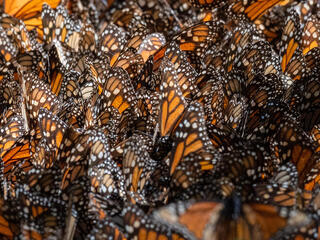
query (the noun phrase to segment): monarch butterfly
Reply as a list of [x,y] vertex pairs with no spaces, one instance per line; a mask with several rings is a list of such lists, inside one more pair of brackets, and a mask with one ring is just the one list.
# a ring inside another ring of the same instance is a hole
[[211,143],[206,133],[206,128],[204,122],[204,115],[203,110],[200,104],[196,102],[192,102],[186,110],[176,129],[175,129],[172,137],[173,139],[173,146],[172,153],[170,157],[170,175],[172,175],[175,171],[180,162],[182,162],[185,157],[194,152],[194,153],[204,149],[210,148]]
[[124,2],[118,5],[115,11],[113,11],[110,17],[110,21],[120,27],[125,29],[127,31],[131,30],[130,25],[131,27],[132,19],[136,17],[136,16],[140,16],[142,11],[138,4],[139,3],[137,3],[133,1],[128,1],[130,2]]
[[45,63],[44,65],[45,61],[42,56],[41,52],[37,51],[39,50],[33,50],[35,51],[30,51],[20,54],[17,55],[16,60],[17,62],[23,70],[33,72],[38,74],[39,78],[44,78],[45,75],[47,71],[47,69]]
[[279,128],[274,136],[272,141],[272,145],[275,151],[276,156],[284,163],[290,161],[296,165],[298,173],[299,181],[299,187],[303,184],[304,180],[314,164],[315,159],[312,157],[316,146],[314,144],[307,134],[294,123],[295,120],[285,116],[280,124]]
[[313,166],[309,172],[308,172],[304,178],[303,186],[302,186],[305,191],[306,192],[310,192],[314,194],[312,195],[318,194],[319,190],[319,182],[320,178],[319,171],[319,155],[317,151],[313,156],[311,160],[313,162]]
[[133,192],[142,192],[145,184],[150,177],[153,170],[155,166],[152,162],[148,152],[147,153],[148,148],[145,143],[145,139],[138,135],[133,135],[125,144],[123,152],[123,163],[122,167],[126,181],[126,189]]
[[81,34],[79,42],[79,51],[82,52],[93,52],[96,50],[98,38],[93,26],[89,25],[84,25],[81,30]]
[[62,229],[64,224],[60,222],[64,216],[63,206],[56,204],[50,203],[50,200],[47,198],[35,195],[29,192],[22,192],[19,197],[20,199],[20,203],[23,207],[21,211],[21,220],[20,225],[22,229],[21,234],[23,237],[27,237],[28,235],[41,237],[40,239],[48,237],[60,237],[62,234]]
[[228,73],[232,70],[234,65],[238,62],[240,57],[243,50],[252,40],[255,34],[256,34],[252,25],[246,22],[242,21],[233,31],[233,34],[227,51],[226,58],[225,69]]
[[[289,98],[288,96],[289,103],[293,108],[301,114],[301,125],[304,130],[309,132],[315,125],[319,123],[319,105],[317,96],[319,87],[320,87],[319,82],[315,75],[317,73],[310,73],[298,82],[293,84],[291,91],[292,93],[289,92]],[[314,70],[316,71],[316,67]]]
[[254,21],[254,22],[257,27],[258,31],[262,33],[265,37],[268,42],[273,46],[277,46],[280,40],[281,36],[281,30],[283,29],[283,25],[284,25],[283,19],[285,16],[285,10],[282,8],[277,8],[275,7],[266,12],[266,14],[255,20]]
[[50,151],[50,150],[45,141],[46,140],[41,139],[36,144],[34,153],[32,153],[32,161],[35,167],[38,167],[47,168],[51,167],[55,160],[54,159],[54,155],[52,151]]
[[18,201],[7,201],[2,198],[1,197],[0,202],[1,209],[0,212],[1,216],[0,221],[0,225],[2,230],[0,234],[3,239],[11,239],[14,237],[19,235],[20,231],[19,217],[15,214],[14,213],[13,209],[16,209],[20,207],[17,202]]
[[11,179],[15,182],[16,177],[19,176],[19,171],[23,172],[27,172],[31,169],[32,165],[30,161],[31,159],[30,143],[28,139],[27,139],[22,142],[23,143],[18,143],[5,153],[4,153],[2,157],[1,157],[4,164],[4,174],[6,178]]
[[[98,92],[99,96],[102,92],[102,82],[104,82],[100,78],[99,74],[96,69],[95,66],[88,56],[81,56],[77,63],[74,67],[73,70],[77,71],[80,75],[78,78],[78,83],[82,93],[82,97],[88,100],[94,95],[94,91],[98,90]],[[90,90],[90,86],[86,91],[86,85],[92,86]],[[103,79],[106,76],[102,76]],[[84,93],[86,93],[85,97]]]
[[91,146],[89,154],[89,158],[88,163],[89,167],[88,171],[88,175],[90,178],[91,184],[91,188],[95,192],[101,194],[117,194],[121,197],[125,196],[124,195],[124,179],[120,169],[115,162],[111,159],[107,140],[103,133],[97,131],[89,130],[87,134],[90,136],[88,140]]
[[66,132],[67,126],[66,124],[55,116],[49,111],[47,109],[41,108],[39,111],[38,120],[40,128],[41,135],[43,139],[45,139],[46,143],[49,148],[54,154],[54,156],[57,156],[59,150],[62,142],[63,141],[65,132]]
[[105,96],[104,95],[100,95],[95,102],[93,106],[91,102],[91,104],[87,110],[86,114],[85,123],[86,128],[92,128],[95,126],[99,126],[103,131],[112,141],[116,141],[119,131],[118,127],[121,122],[121,116],[118,110],[112,106],[107,106],[107,100]]
[[249,139],[253,139],[258,137],[267,136],[271,131],[269,127],[269,123],[268,116],[272,116],[273,112],[268,110],[272,106],[274,106],[274,103],[278,101],[282,98],[283,90],[283,86],[276,74],[271,74],[265,75],[257,74],[250,82],[247,87],[247,99],[250,99],[249,108],[244,131],[245,136]]
[[279,167],[272,178],[268,182],[267,184],[262,184],[254,185],[255,193],[257,201],[277,206],[295,208],[297,203],[297,195],[298,191],[294,189],[298,188],[298,173],[296,168],[294,164],[289,162]]
[[104,29],[99,40],[99,49],[101,49],[101,51],[106,53],[110,60],[110,66],[113,66],[116,61],[120,55],[120,53],[123,49],[125,45],[126,42],[125,33],[122,29],[113,24],[110,24]]
[[40,36],[42,36],[42,26],[41,17],[42,5],[45,1],[50,6],[50,7],[55,8],[59,5],[61,1],[59,0],[54,0],[46,1],[41,0],[35,1],[28,0],[18,1],[12,1],[4,0],[2,3],[4,7],[4,12],[16,18],[23,20],[28,30],[33,30],[31,29],[36,28]]
[[[317,185],[312,189],[306,189],[308,188],[300,189],[298,186],[298,173],[296,167],[291,163],[287,163],[279,168],[275,174],[267,183],[263,184],[254,185],[255,194],[256,198],[259,202],[263,201],[264,203],[271,204],[278,207],[282,208],[282,212],[287,212],[293,209],[298,209],[302,210],[307,209],[312,212],[314,211],[318,211],[319,207],[316,201],[319,194],[319,186]],[[285,207],[287,211],[283,211]]]
[[320,48],[318,47],[316,47],[312,49],[305,55],[306,66],[308,69],[306,75],[308,76],[310,74],[319,72],[319,67],[317,63],[320,55]]
[[[87,172],[88,170],[88,164],[87,159],[89,152],[89,146],[85,143],[88,143],[89,135],[80,133],[70,128],[66,133],[67,139],[66,137],[61,146],[61,150],[57,158],[57,161],[63,163],[62,178],[60,182],[61,196],[64,200],[70,204],[70,211],[74,208],[77,214],[84,214],[84,210],[88,202],[88,193],[90,190],[90,183]],[[81,225],[77,227],[81,229]],[[69,215],[73,213],[70,212]]]
[[152,238],[159,239],[194,239],[194,237],[186,231],[177,227],[172,227],[162,222],[158,222],[151,217],[147,215],[140,209],[135,205],[127,205],[122,212],[123,216],[123,220],[125,228],[124,227],[124,232],[127,237],[131,239],[135,238],[139,240]]
[[309,1],[299,3],[298,7],[300,10],[300,18],[303,23],[306,23],[311,17],[312,19],[312,15],[316,15],[317,11],[319,8],[319,3],[317,1],[311,0]]
[[37,121],[38,114],[41,107],[46,108],[54,113],[58,112],[59,108],[59,101],[56,95],[53,94],[49,89],[50,89],[47,84],[32,72],[23,73],[21,77],[25,80],[26,89],[27,93],[25,97],[27,102],[27,108],[31,122]]
[[193,202],[191,201],[174,203],[159,209],[154,214],[156,218],[167,222],[172,225],[181,225],[185,227],[199,239],[268,239],[281,228],[285,227],[287,223],[287,219],[278,214],[276,207],[264,204],[242,202],[239,197],[233,195],[230,197],[223,201],[205,201]]
[[269,176],[271,171],[273,170],[272,160],[272,156],[270,156],[270,150],[268,145],[257,140],[253,141],[243,142],[240,138],[238,146],[231,145],[231,147],[227,148],[222,155],[222,159],[225,161],[218,161],[215,166],[215,174],[219,175],[218,179],[222,177],[223,178],[229,180],[236,186],[240,189],[246,188],[246,184],[254,182],[258,182],[267,176]]
[[231,5],[232,10],[236,13],[243,13],[252,21],[253,21],[264,15],[268,10],[277,4],[281,2],[281,0],[273,0],[269,1],[265,0],[255,0],[245,1],[241,0],[241,1],[236,2]]
[[254,79],[255,75],[261,72],[265,75],[272,74],[278,74],[279,71],[281,71],[279,65],[277,56],[274,53],[271,46],[268,42],[264,41],[258,41],[248,46],[244,49],[244,53],[241,58],[240,61],[246,72],[248,76],[247,79]]
[[228,104],[226,108],[223,113],[224,117],[224,123],[235,129],[239,129],[247,114],[246,110],[248,107],[248,102],[247,98],[239,94],[234,94],[228,102]]
[[136,98],[134,90],[132,85],[130,81],[129,82],[130,78],[127,72],[121,68],[117,67],[111,70],[109,74],[105,84],[104,84],[102,92],[106,97],[108,99],[107,106],[112,106],[116,108],[121,115],[127,108],[136,106]]
[[174,42],[172,42],[168,47],[165,54],[166,56],[173,64],[177,73],[177,82],[181,90],[184,97],[189,98],[196,95],[198,93],[197,88],[195,85],[195,80],[197,73],[188,61],[186,56],[185,53],[180,50],[178,45]]
[[246,79],[246,77],[244,73],[238,70],[232,70],[227,76],[224,80],[224,91],[225,91],[228,98],[230,98],[235,94],[241,94],[245,91],[246,83],[245,85]]
[[48,4],[43,4],[41,15],[43,28],[43,39],[47,44],[51,44],[55,40],[59,41],[67,45],[76,51],[78,51],[79,47],[80,34],[81,24],[78,22],[71,19],[68,14],[66,9],[63,6],[59,5],[56,9],[52,9]]
[[105,53],[101,53],[100,56],[98,56],[92,60],[92,64],[98,75],[98,79],[102,82],[99,82],[103,85],[105,83],[105,79],[109,72],[111,68],[109,65],[110,61],[109,57]]
[[131,79],[133,79],[137,77],[140,73],[143,67],[144,63],[143,57],[139,54],[135,54],[133,50],[132,49],[128,49],[120,55],[116,62],[115,61],[114,67],[120,67],[127,71]]
[[[59,115],[61,115],[61,119],[75,128],[84,127],[84,116],[82,115],[84,108],[84,104],[81,89],[79,85],[78,80],[80,78],[80,74],[78,72],[71,70],[64,75],[60,90],[59,95],[63,100],[65,102],[69,104]],[[66,114],[62,113],[66,112]]]
[[50,90],[44,81],[42,81],[36,74],[29,72],[31,73],[23,73],[21,76],[22,82],[25,87],[25,92],[23,92],[23,96],[25,100],[25,106],[23,103],[23,114],[25,110],[26,112],[22,116],[25,118],[24,121],[26,129],[30,130],[30,128],[34,130],[30,132],[30,150],[33,155],[36,150],[36,146],[40,139],[41,138],[40,133],[39,126],[37,125],[38,121],[38,117],[39,111],[41,107],[46,108],[50,110],[54,113],[56,113],[61,110],[59,105],[60,101],[58,99]]
[[80,78],[80,74],[77,71],[71,70],[67,72],[66,72],[64,76],[63,77],[63,81],[61,82],[61,86],[60,90],[59,95],[65,102],[68,102],[73,101],[81,105],[81,99],[80,101],[81,96],[81,92],[78,80]]
[[213,146],[219,150],[219,152],[223,152],[227,149],[232,147],[232,146],[235,140],[240,141],[240,139],[237,139],[237,136],[235,130],[227,125],[222,125],[222,127],[221,128],[213,124],[207,124],[207,130],[209,138]]
[[281,60],[281,68],[283,72],[287,74],[291,77],[293,81],[301,79],[303,73],[305,68],[304,65],[304,60],[302,59],[301,40],[301,33],[302,35],[300,24],[299,17],[295,10],[291,10],[286,22],[282,35],[280,43],[280,49],[279,53]]
[[303,54],[305,55],[312,49],[319,46],[319,42],[320,38],[319,33],[319,29],[320,25],[317,18],[314,16],[312,16],[306,23],[303,30],[302,35],[302,46]]
[[175,188],[182,189],[188,189],[193,185],[202,184],[201,182],[206,173],[213,172],[216,163],[220,156],[217,152],[213,151],[201,151],[194,153],[196,152],[191,153],[185,157],[179,164],[176,168],[171,178],[172,183],[171,184],[173,189],[171,191]]
[[[215,43],[222,38],[223,34],[223,30],[221,21],[215,22],[217,21],[207,21],[209,22],[199,23],[194,25],[181,31],[181,32],[172,37],[171,42],[175,41],[178,43],[180,50],[192,53],[199,57],[203,56],[207,48]],[[161,61],[164,56],[169,43],[167,43],[154,54],[153,59],[154,63],[153,70],[157,70],[160,65]]]
[[66,206],[66,202],[61,199],[59,185],[62,175],[61,170],[58,166],[54,166],[51,168],[43,169],[39,169],[33,168],[29,172],[25,174],[23,186],[17,185],[16,192],[22,193],[24,197],[24,200],[28,201],[37,200],[41,201],[42,205],[49,207],[52,205],[62,207]]
[[103,220],[105,221],[98,221],[95,225],[91,231],[89,235],[89,238],[91,238],[99,240],[111,238],[117,240],[126,240],[125,236],[124,235],[117,227],[114,223],[108,220]]
[[165,43],[165,38],[162,34],[158,33],[154,33],[147,35],[141,43],[137,53],[141,55],[145,63],[148,60],[149,56],[150,56],[157,52]]
[[[81,182],[85,179],[90,180],[91,187],[92,191],[101,194],[114,194],[119,193],[122,197],[124,194],[124,181],[119,168],[116,163],[111,160],[109,153],[109,148],[105,137],[103,133],[91,130],[89,130],[85,133],[77,136],[77,140],[67,155],[65,152],[61,157],[66,158],[67,167],[65,167],[61,187],[63,190],[72,191],[72,185],[80,185],[79,187],[84,189],[81,191],[86,191],[86,189]],[[106,160],[103,163],[102,159]]]
[[159,106],[160,104],[160,93],[151,91],[146,89],[145,87],[142,87],[137,90],[137,97],[138,101],[137,112],[139,112],[139,116],[146,117],[147,117],[147,121],[151,124],[148,126],[152,126],[156,127],[159,112],[160,108]]
[[9,118],[7,122],[0,130],[0,142],[1,140],[0,149],[0,157],[4,164],[4,172],[6,176],[13,172],[15,166],[21,164],[25,160],[30,159],[29,139],[26,131],[24,127],[24,122],[23,118],[19,115],[14,115]]
[[211,45],[217,42],[223,36],[222,24],[221,22],[209,21],[208,22],[196,24],[184,30],[172,38],[172,41],[177,41],[181,50],[184,51],[190,51],[194,52],[198,56],[202,56],[206,49]]
[[24,127],[24,123],[22,117],[18,115],[14,116],[12,116],[8,119],[6,124],[0,128],[0,147],[1,157],[17,143],[23,141],[23,137],[26,135],[26,131]]
[[205,115],[207,119],[205,120],[211,123],[211,125],[220,125],[223,121],[223,110],[228,100],[225,93],[224,88],[224,80],[218,72],[213,70],[206,71],[201,74],[196,80],[199,87],[200,91],[196,96],[199,102],[204,103],[204,107]]
[[49,61],[50,65],[49,74],[49,78],[50,88],[53,93],[58,96],[61,89],[61,87],[67,68],[65,57],[62,49],[57,49],[61,47],[60,46],[56,44],[50,49],[49,56]]
[[8,62],[16,56],[18,52],[15,46],[14,45],[13,41],[8,37],[5,30],[0,25],[0,37],[1,41],[0,46],[0,51],[3,58]]
[[162,74],[162,83],[160,86],[161,95],[161,99],[159,117],[160,130],[161,136],[165,136],[170,135],[172,131],[182,116],[186,107],[186,103],[183,96],[181,91],[177,84],[177,77],[176,72],[171,62],[164,58],[160,69]]
[[[223,71],[224,71],[224,66],[226,57],[227,57],[224,51],[222,50],[217,49],[217,47],[213,46],[212,47],[208,49],[203,59],[204,64],[205,64],[210,71],[213,71],[213,67],[216,72]],[[203,73],[202,75],[204,75]]]
[[126,45],[125,49],[134,48],[132,49],[138,50],[142,42],[147,35],[151,33],[151,30],[149,29],[145,19],[141,16],[138,14],[134,14],[130,22],[130,30],[131,28],[130,34],[131,32],[130,38],[126,44]]
[[[172,27],[175,21],[179,20],[178,19],[174,12],[172,11],[170,6],[164,2],[158,1],[153,1],[149,3],[141,1],[138,3],[142,9],[144,11],[143,16],[149,28],[154,29],[156,33],[157,32],[165,33],[167,36],[172,34]],[[181,24],[178,25],[181,26]]]

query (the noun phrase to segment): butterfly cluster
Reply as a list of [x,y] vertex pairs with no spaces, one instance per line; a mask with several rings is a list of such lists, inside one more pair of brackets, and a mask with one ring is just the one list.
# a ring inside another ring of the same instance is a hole
[[0,233],[1,239],[205,239],[263,239],[320,239],[320,18],[318,1],[270,0],[136,0],[121,1],[113,0],[0,0]]

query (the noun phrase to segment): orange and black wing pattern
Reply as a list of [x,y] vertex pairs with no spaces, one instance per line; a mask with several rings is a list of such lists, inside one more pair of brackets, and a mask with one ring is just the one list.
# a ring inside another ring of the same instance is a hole
[[299,185],[303,184],[306,177],[312,168],[315,162],[315,160],[313,156],[316,146],[309,136],[307,136],[303,130],[297,126],[293,124],[294,120],[289,118],[284,118],[280,124],[279,129],[275,135],[272,144],[276,155],[282,163],[288,162],[292,162],[297,168],[299,180]]
[[[125,207],[123,211],[124,219],[124,224],[133,227],[126,228],[125,233],[129,239],[134,238],[139,240],[150,239],[162,239],[166,240],[171,239],[177,239],[181,240],[188,239],[193,239],[191,234],[184,230],[177,227],[169,227],[169,224],[162,223],[155,220],[150,216],[146,215],[137,205],[130,205]],[[133,223],[138,223],[134,226]]]
[[39,111],[38,119],[40,128],[40,130],[42,137],[45,141],[50,150],[54,153],[54,157],[55,159],[58,154],[58,152],[62,143],[64,139],[64,135],[68,126],[56,116],[46,109],[42,107]]
[[254,28],[246,22],[240,22],[240,24],[234,29],[233,30],[233,34],[228,45],[229,45],[226,56],[225,63],[221,63],[224,65],[227,72],[230,72],[238,62],[240,58],[241,54],[243,54],[245,47],[250,44],[254,35]]
[[105,83],[102,92],[106,96],[107,102],[107,106],[112,106],[118,110],[121,115],[126,109],[134,106],[136,101],[136,97],[128,73],[120,67],[116,67],[111,70]]
[[144,64],[144,60],[141,54],[135,53],[134,52],[132,49],[129,49],[122,53],[114,64],[114,67],[120,67],[128,72],[129,75],[131,79],[133,79],[137,77],[140,73],[142,69]]
[[195,84],[197,73],[195,70],[188,61],[186,54],[180,50],[179,46],[174,42],[168,46],[168,47],[165,54],[167,58],[171,61],[177,73],[177,82],[181,90],[184,97],[189,98],[190,98],[198,93],[198,89],[195,85]]
[[320,239],[320,75],[319,18],[320,0],[153,0],[125,1],[103,0],[0,0],[0,239],[100,239],[175,240],[218,239],[229,240],[240,239],[257,240]]
[[28,115],[27,115],[31,120],[32,123],[36,122],[37,120],[40,108],[45,108],[53,112],[53,113],[57,113],[61,106],[59,105],[60,101],[54,93],[52,93],[50,89],[44,80],[40,79],[39,77],[32,73],[27,73],[22,75],[22,78],[24,78],[27,93],[26,94],[26,103]]
[[161,47],[165,45],[166,41],[164,36],[162,34],[158,33],[155,33],[147,35],[141,43],[137,53],[141,55],[145,63],[147,61],[149,57],[156,53]]
[[203,178],[207,173],[209,174],[213,172],[215,167],[215,163],[220,157],[219,153],[214,151],[203,151],[191,153],[185,157],[179,164],[176,168],[173,174],[171,179],[172,189],[178,188],[179,189],[187,189],[195,184],[201,184]]
[[55,44],[51,49],[49,55],[50,53],[50,62],[49,79],[51,91],[56,95],[58,96],[60,92],[62,83],[64,80],[64,76],[66,72],[67,66],[65,58],[63,51],[58,44]]
[[104,29],[99,40],[99,48],[100,48],[102,52],[106,53],[110,60],[110,66],[113,66],[120,54],[124,47],[126,42],[125,33],[122,29],[113,24],[110,24]]
[[6,124],[3,125],[0,130],[0,157],[3,162],[4,166],[4,171],[5,175],[8,175],[15,170],[15,168],[21,164],[26,160],[29,160],[31,157],[29,139],[29,137],[25,129],[25,125],[24,120],[21,115],[14,115],[9,118]]
[[282,72],[283,72],[291,77],[293,81],[301,79],[303,71],[305,71],[304,62],[302,58],[301,39],[301,33],[302,35],[299,17],[296,11],[292,10],[289,15],[284,28],[283,31],[280,43],[280,50],[279,52]]
[[41,37],[42,35],[42,21],[41,17],[42,7],[43,3],[47,3],[50,7],[55,8],[60,4],[61,0],[52,0],[48,1],[38,0],[35,1],[31,0],[16,1],[4,0],[3,2],[4,8],[4,12],[14,17],[24,21],[25,24],[28,30],[32,30],[32,29],[36,28]]
[[126,143],[124,147],[123,158],[123,164],[122,166],[125,178],[126,178],[126,186],[127,190],[134,192],[141,192],[143,189],[145,184],[150,177],[153,170],[152,167],[152,161],[150,157],[148,151],[147,153],[148,148],[145,143],[146,140],[139,136],[133,135]]
[[7,120],[6,124],[1,127],[0,134],[0,140],[1,144],[0,145],[1,153],[1,157],[18,142],[22,142],[25,135],[26,135],[26,131],[24,126],[24,120],[22,116],[16,115],[17,116],[12,116]]
[[302,46],[303,54],[306,55],[310,50],[314,48],[319,47],[320,37],[319,28],[320,30],[320,23],[317,17],[313,16],[311,16],[311,17],[305,24],[302,34]]
[[283,165],[279,167],[279,168],[273,177],[269,179],[268,183],[263,183],[255,185],[254,187],[256,199],[260,202],[263,202],[267,204],[271,204],[275,206],[282,207],[296,207],[298,200],[298,186],[298,173],[295,165],[289,162],[289,163]]
[[171,40],[178,42],[179,46],[182,51],[193,52],[198,56],[201,56],[206,50],[209,46],[215,43],[220,40],[223,34],[223,30],[221,22],[209,21],[208,22],[200,23],[194,25],[184,30]]
[[161,136],[167,136],[171,134],[173,129],[174,129],[183,115],[186,107],[186,102],[178,86],[177,81],[177,75],[172,63],[165,59],[164,60],[161,66],[162,78],[162,82],[160,86],[161,95],[161,99],[159,116],[160,128],[160,132]]
[[231,5],[233,11],[237,14],[242,13],[246,15],[251,21],[253,21],[264,15],[268,10],[274,6],[282,1],[283,0],[248,0],[250,1],[241,0],[239,1],[234,1],[236,2]]
[[[286,226],[287,222],[286,218],[280,216],[275,207],[271,205],[252,203],[244,203],[237,197],[233,196],[223,201],[201,201],[195,202],[191,201],[174,203],[160,209],[154,213],[156,218],[174,225],[183,226],[189,230],[198,239],[260,239],[269,239],[280,229]],[[232,217],[227,214],[229,213],[234,213]]]
[[[195,56],[204,56],[205,52],[210,46],[214,44],[218,41],[222,39],[223,35],[223,26],[222,22],[208,21],[209,22],[199,23],[195,24],[183,30],[177,34],[172,37],[171,42],[176,42],[179,46],[180,50]],[[153,58],[154,65],[153,66],[153,70],[158,69],[168,47],[170,43],[168,43],[162,47],[156,52],[154,53]]]
[[185,112],[176,129],[175,129],[172,137],[174,142],[173,146],[173,150],[171,154],[170,161],[170,176],[174,173],[178,165],[183,161],[185,157],[192,153],[196,153],[200,151],[200,150],[204,150],[210,147],[211,143],[206,133],[206,128],[204,123],[204,119],[200,116],[203,116],[203,108],[199,103],[195,102],[189,105]]
[[6,33],[6,32],[0,25],[0,40],[1,38],[0,47],[0,51],[1,55],[6,61],[10,61],[11,60],[17,55],[17,51],[16,47],[15,47],[13,42],[8,36]]

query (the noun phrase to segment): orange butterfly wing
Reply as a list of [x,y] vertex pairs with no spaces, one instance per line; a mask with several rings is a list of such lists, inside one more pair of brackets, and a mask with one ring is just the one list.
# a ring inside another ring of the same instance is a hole
[[177,75],[172,63],[165,59],[164,59],[161,66],[162,78],[162,84],[160,85],[161,97],[160,111],[159,116],[160,132],[161,136],[166,136],[171,134],[171,132],[174,128],[179,120],[182,116],[186,107],[186,103],[179,88],[177,84]]

